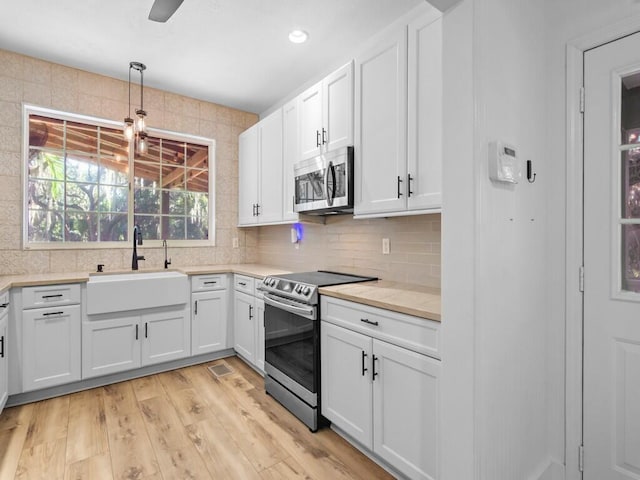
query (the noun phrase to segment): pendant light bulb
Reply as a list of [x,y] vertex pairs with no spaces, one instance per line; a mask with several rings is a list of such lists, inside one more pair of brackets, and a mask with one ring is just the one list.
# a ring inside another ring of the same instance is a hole
[[137,110],[136,113],[137,117],[136,122],[136,131],[139,132],[145,132],[146,134],[146,112],[143,110]]
[[124,128],[124,134],[125,138],[129,141],[133,139],[134,135],[134,122],[132,118],[128,117],[124,120],[125,127]]
[[148,145],[147,134],[143,132],[140,132],[139,135],[138,142],[138,146],[137,144],[139,154],[146,154],[148,151]]

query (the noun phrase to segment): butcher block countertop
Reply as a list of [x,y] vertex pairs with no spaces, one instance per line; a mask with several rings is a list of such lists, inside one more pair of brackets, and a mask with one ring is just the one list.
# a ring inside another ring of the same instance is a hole
[[440,290],[436,288],[424,287],[408,284],[379,280],[379,281],[323,287],[319,290],[320,294],[363,304],[436,321],[441,321],[441,299]]
[[[162,269],[141,269],[135,272],[130,270],[108,271],[101,273],[76,272],[60,273],[34,274],[14,275],[0,276],[0,292],[13,287],[37,286],[42,285],[87,282],[92,275],[106,275],[120,273],[138,273],[162,271]],[[259,264],[227,264],[225,265],[189,266],[186,267],[169,269],[169,271],[176,271],[191,275],[223,273],[236,273],[261,279],[268,275],[274,275],[288,273],[288,271]]]
[[[439,289],[380,280],[371,282],[324,287],[320,289],[320,294],[338,298],[436,321],[441,321],[441,302]],[[101,273],[78,272],[16,275],[0,276],[0,293],[12,287],[23,287],[56,284],[87,282],[92,275],[105,275],[131,272],[131,270],[120,270]],[[235,273],[249,276],[260,279],[266,276],[290,273],[285,270],[260,264],[226,264],[221,265],[189,266],[169,269],[191,275],[200,275],[221,273]],[[138,273],[160,271],[162,269],[139,269]]]

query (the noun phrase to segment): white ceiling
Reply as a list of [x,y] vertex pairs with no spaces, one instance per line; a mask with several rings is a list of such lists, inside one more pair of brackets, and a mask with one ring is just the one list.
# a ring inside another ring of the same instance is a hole
[[[17,52],[85,70],[126,80],[130,60],[146,63],[145,85],[257,113],[262,112],[308,81],[319,78],[344,61],[371,35],[424,0],[186,0],[167,23],[156,23],[147,19],[153,0],[3,0],[0,6],[0,48]],[[288,32],[296,27],[305,30],[311,35],[307,43],[299,45],[288,42]]]

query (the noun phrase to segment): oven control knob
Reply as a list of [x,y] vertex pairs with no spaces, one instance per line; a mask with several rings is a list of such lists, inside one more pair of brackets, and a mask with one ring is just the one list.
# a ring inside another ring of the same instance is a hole
[[311,291],[310,286],[309,288],[308,286],[303,289],[303,294],[308,296]]
[[300,294],[301,293],[303,288],[302,286],[298,284],[295,288],[295,292]]

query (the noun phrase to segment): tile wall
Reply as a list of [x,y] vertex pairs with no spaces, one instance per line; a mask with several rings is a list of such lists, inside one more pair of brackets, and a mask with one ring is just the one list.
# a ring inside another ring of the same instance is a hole
[[[326,224],[303,224],[303,238],[297,247],[291,243],[291,227],[287,225],[259,227],[258,240],[258,262],[298,271],[324,269],[343,271],[375,276],[385,280],[404,282],[440,288],[441,264],[441,214],[424,215],[364,220],[355,220],[349,216],[326,217]],[[390,255],[382,255],[382,238],[390,238]]]
[[[106,269],[130,269],[131,249],[92,249],[23,251],[22,246],[22,103],[115,120],[124,119],[128,110],[128,93],[127,82],[0,50],[0,275],[73,271],[92,271],[98,263],[106,264]],[[151,127],[214,138],[216,142],[216,247],[188,248],[170,248],[173,266],[221,263],[255,262],[257,256],[257,229],[237,229],[238,135],[257,121],[257,115],[151,88],[145,88],[145,107]],[[143,247],[139,250],[146,256],[145,268],[162,267],[163,255],[162,249]],[[239,248],[232,248],[232,237],[239,237]],[[132,88],[132,99],[140,95],[137,85]],[[147,71],[146,77],[150,83],[154,72]],[[128,66],[123,65],[123,76]]]

